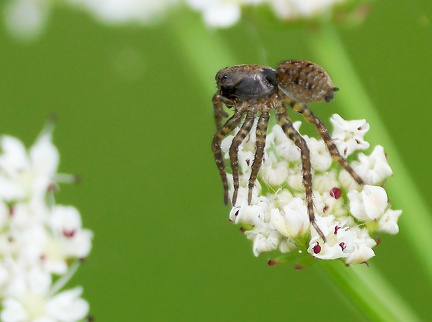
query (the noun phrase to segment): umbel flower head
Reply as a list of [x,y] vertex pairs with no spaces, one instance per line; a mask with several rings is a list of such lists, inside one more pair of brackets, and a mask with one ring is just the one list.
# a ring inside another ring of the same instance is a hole
[[58,174],[59,152],[52,142],[51,128],[47,127],[28,151],[16,137],[4,135],[0,137],[0,299],[1,305],[0,320],[9,322],[34,321],[78,321],[85,318],[89,310],[88,302],[81,298],[82,288],[78,287],[68,290],[61,290],[77,269],[81,260],[87,256],[91,249],[92,231],[82,228],[81,215],[75,207],[55,204],[53,193],[59,181],[72,181],[73,176]]
[[343,0],[187,0],[189,6],[198,11],[202,12],[204,22],[211,27],[228,27],[233,25],[240,19],[242,7],[259,6],[269,6],[276,16],[282,20],[291,20],[306,19],[318,16],[326,13],[331,10],[333,6],[346,2]]
[[[266,139],[264,161],[254,188],[252,202],[248,206],[248,181],[254,156],[255,144],[254,129],[239,149],[238,156],[241,169],[240,186],[236,206],[231,209],[229,216],[230,221],[241,226],[246,237],[252,241],[255,256],[270,251],[276,257],[268,263],[273,264],[292,259],[305,266],[314,258],[325,260],[339,259],[348,264],[364,263],[375,255],[373,247],[377,245],[375,237],[377,232],[396,234],[399,230],[397,222],[402,210],[393,210],[384,187],[387,178],[393,174],[386,157],[383,147],[377,145],[369,155],[358,152],[369,148],[369,143],[363,139],[370,126],[364,120],[346,121],[336,114],[331,119],[334,129],[332,137],[341,153],[349,160],[353,168],[365,181],[367,185],[361,186],[338,164],[334,162],[322,140],[303,135],[310,150],[313,173],[313,193],[315,220],[325,237],[325,242],[310,223],[307,211],[303,184],[300,151],[285,134],[279,125],[274,125]],[[229,148],[234,135],[225,138],[222,145],[225,159],[229,160]],[[230,195],[232,195],[232,176],[229,175],[230,185]],[[293,124],[298,131],[301,123],[297,122]]]
[[102,23],[115,25],[127,23],[144,24],[149,24],[156,21],[167,12],[182,5],[190,8],[201,13],[205,24],[210,27],[229,27],[240,21],[242,7],[267,6],[272,10],[277,18],[285,21],[312,18],[329,13],[333,7],[348,1],[344,0],[157,0],[59,0],[55,1],[49,0],[7,0],[5,7],[5,23],[8,30],[19,39],[30,40],[36,38],[44,28],[55,6],[68,6],[86,11]]

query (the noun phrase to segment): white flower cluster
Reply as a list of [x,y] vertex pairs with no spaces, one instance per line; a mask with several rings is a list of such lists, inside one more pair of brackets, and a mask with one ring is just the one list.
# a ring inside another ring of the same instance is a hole
[[19,38],[33,38],[39,34],[45,25],[54,4],[62,4],[80,8],[88,12],[103,23],[114,24],[133,22],[142,24],[153,22],[171,8],[181,4],[187,5],[193,9],[202,13],[205,23],[212,27],[229,27],[236,23],[241,17],[241,7],[245,6],[268,5],[280,19],[289,20],[313,17],[327,12],[336,4],[345,2],[347,0],[157,0],[59,0],[55,1],[49,0],[9,0],[5,10],[5,18],[8,29]]
[[283,20],[305,19],[320,15],[330,10],[334,5],[345,2],[345,0],[187,0],[187,3],[196,10],[202,12],[204,21],[208,26],[215,27],[229,27],[236,23],[241,18],[241,6],[267,5],[270,6],[276,16]]
[[[396,234],[399,230],[397,222],[402,210],[392,210],[384,187],[385,181],[392,173],[382,146],[376,146],[370,155],[356,152],[369,148],[369,144],[362,138],[369,128],[365,120],[346,121],[336,114],[331,119],[334,129],[332,136],[339,150],[346,157],[359,159],[350,162],[353,168],[367,184],[361,187],[338,163],[333,161],[323,141],[304,135],[310,151],[313,171],[313,197],[316,222],[326,238],[325,242],[310,224],[305,199],[305,193],[302,181],[302,171],[300,151],[285,134],[279,125],[274,125],[266,140],[266,147],[263,164],[259,172],[251,204],[247,203],[248,193],[247,189],[255,148],[255,140],[254,129],[239,149],[238,157],[241,169],[240,186],[236,206],[232,208],[229,217],[230,221],[242,225],[242,230],[248,239],[253,240],[253,253],[257,256],[262,252],[278,251],[283,254],[269,264],[281,262],[286,258],[296,257],[297,262],[303,257],[325,259],[341,259],[347,264],[364,263],[375,255],[372,248],[378,243],[372,237],[377,232]],[[232,134],[221,143],[227,165],[229,163],[228,151],[233,138]],[[230,195],[232,195],[232,176],[229,174],[230,188]],[[298,130],[301,123],[296,121],[293,126]]]
[[56,174],[59,161],[59,154],[52,142],[51,131],[45,130],[28,151],[19,139],[5,135],[0,137],[0,279],[1,321],[13,322],[32,321],[80,321],[88,315],[89,305],[81,296],[82,288],[78,287],[64,291],[60,290],[77,269],[81,260],[89,254],[91,247],[92,231],[82,228],[80,213],[74,207],[55,204],[52,192],[57,188],[56,181],[69,179],[71,181],[72,176]]

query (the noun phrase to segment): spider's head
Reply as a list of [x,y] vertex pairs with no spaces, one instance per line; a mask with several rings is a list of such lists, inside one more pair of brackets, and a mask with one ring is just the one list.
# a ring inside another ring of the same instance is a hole
[[322,101],[330,102],[334,97],[334,93],[340,89],[335,87],[329,75],[323,68],[316,64],[309,61],[299,60],[290,60],[280,63],[276,70],[276,75],[280,91],[289,98],[294,101],[306,103]]
[[275,70],[271,68],[258,65],[235,65],[237,66],[228,67],[221,70],[217,73],[215,78],[217,83],[218,90],[221,95],[229,99],[241,101],[246,100],[257,100],[261,98],[267,98],[276,91],[277,86],[277,82]]

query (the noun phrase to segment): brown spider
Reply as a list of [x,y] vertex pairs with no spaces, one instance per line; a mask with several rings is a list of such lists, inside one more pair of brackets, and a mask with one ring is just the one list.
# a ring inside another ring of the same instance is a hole
[[[240,124],[244,116],[244,120],[239,131],[235,135],[229,150],[229,154],[232,171],[234,192],[230,203],[235,207],[239,188],[238,148],[250,132],[257,114],[259,114],[256,130],[256,150],[248,185],[248,205],[252,199],[252,193],[259,170],[262,164],[270,110],[274,110],[279,123],[285,133],[295,144],[300,149],[301,155],[303,176],[309,220],[320,236],[325,240],[324,235],[315,222],[313,200],[312,181],[310,153],[306,142],[294,127],[287,113],[287,105],[295,111],[303,115],[306,121],[314,124],[316,128],[326,145],[333,159],[339,163],[354,179],[360,186],[365,184],[339,152],[327,129],[322,121],[316,117],[305,103],[323,101],[330,102],[338,88],[334,86],[330,77],[324,69],[316,64],[309,61],[299,60],[290,60],[280,63],[276,69],[258,65],[237,65],[221,69],[215,76],[218,89],[212,99],[217,130],[212,142],[212,148],[222,181],[224,189],[224,203],[228,204],[228,182],[221,147],[222,140]],[[229,108],[234,108],[234,113],[222,127],[222,119],[229,116],[223,109],[223,103]]]

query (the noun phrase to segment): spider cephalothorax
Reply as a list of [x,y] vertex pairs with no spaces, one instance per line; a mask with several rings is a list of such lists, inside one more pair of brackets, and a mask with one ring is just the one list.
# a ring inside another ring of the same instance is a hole
[[[313,205],[312,180],[310,153],[305,141],[294,127],[287,113],[287,105],[295,111],[303,115],[306,121],[314,124],[327,147],[333,159],[339,163],[360,185],[364,185],[364,181],[357,175],[348,163],[341,155],[322,121],[316,117],[305,103],[324,101],[330,102],[338,88],[334,87],[332,80],[323,68],[312,62],[301,60],[289,60],[283,62],[275,69],[269,67],[257,65],[238,65],[225,68],[220,70],[215,77],[218,89],[212,99],[214,108],[217,131],[212,142],[212,148],[224,187],[224,201],[226,205],[229,201],[228,190],[228,182],[221,147],[222,140],[237,127],[241,124],[240,130],[235,134],[229,150],[229,154],[233,180],[233,195],[230,202],[235,206],[237,198],[239,186],[238,148],[250,132],[256,116],[259,116],[256,129],[255,155],[252,166],[248,184],[248,205],[252,200],[252,193],[263,158],[270,111],[274,110],[278,121],[286,135],[291,139],[300,150],[302,163],[303,183],[305,190],[308,213],[310,222],[324,240],[324,235],[315,222]],[[222,119],[228,116],[223,109],[223,104],[234,109],[234,114],[222,125]]]

